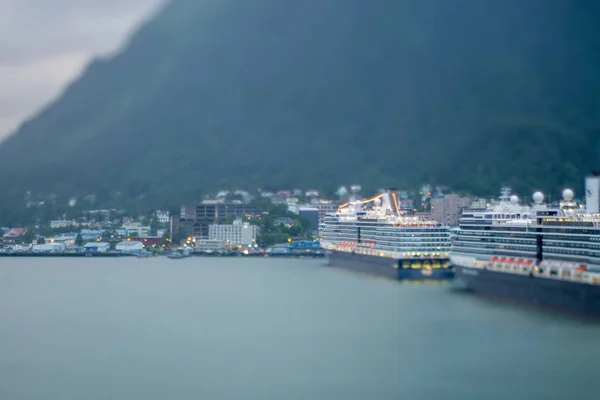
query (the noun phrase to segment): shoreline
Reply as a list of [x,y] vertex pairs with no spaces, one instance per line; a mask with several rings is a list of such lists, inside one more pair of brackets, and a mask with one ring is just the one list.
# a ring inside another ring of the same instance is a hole
[[[56,253],[14,252],[1,252],[0,257],[15,257],[13,258],[26,257],[40,258],[47,257],[52,258],[69,257],[73,258],[98,257],[112,258],[119,257],[131,257],[144,258],[165,257],[171,253],[156,254],[140,253],[104,253],[100,252],[96,253]],[[225,257],[249,257],[254,258],[258,257],[277,258],[325,258],[325,253],[277,253],[273,254],[263,253],[248,254],[238,253],[227,254],[217,253],[213,254],[209,253],[192,253],[187,257],[208,257],[212,258]],[[137,257],[141,254],[144,257]]]

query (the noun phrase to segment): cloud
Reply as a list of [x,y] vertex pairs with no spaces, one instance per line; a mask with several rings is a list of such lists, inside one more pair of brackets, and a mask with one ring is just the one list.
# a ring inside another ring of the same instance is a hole
[[41,108],[58,94],[63,87],[80,73],[91,57],[113,51],[121,45],[127,34],[161,4],[162,0],[0,0],[0,141],[15,130],[20,122]]

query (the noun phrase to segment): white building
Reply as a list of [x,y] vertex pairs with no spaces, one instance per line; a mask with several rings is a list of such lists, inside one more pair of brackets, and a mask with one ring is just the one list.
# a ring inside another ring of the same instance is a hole
[[212,240],[221,241],[225,243],[229,246],[235,246],[240,245],[245,246],[253,244],[256,240],[259,230],[258,226],[249,224],[240,220],[236,220],[233,224],[229,225],[223,224],[214,224],[209,226],[209,239]]
[[485,199],[476,199],[471,202],[469,207],[473,209],[481,209],[485,210],[487,207],[487,200]]
[[127,232],[127,236],[134,237],[140,237],[142,238],[150,236],[150,232],[151,230],[150,226],[144,226],[140,223],[139,222],[135,222],[128,225],[124,225],[123,227],[126,231]]
[[32,246],[32,251],[35,252],[62,252],[66,250],[66,245],[62,243],[47,243],[45,244],[36,244]]
[[156,220],[160,223],[162,224],[166,224],[170,222],[170,215],[169,211],[165,211],[157,210],[155,213]]
[[210,239],[196,239],[195,246],[195,251],[214,251],[223,250],[227,246],[226,242],[220,240]]
[[594,173],[586,178],[586,211],[589,213],[600,213],[600,173]]
[[123,241],[119,243],[118,243],[115,248],[117,251],[126,252],[139,252],[143,250],[144,250],[144,245],[142,242],[136,241]]
[[65,220],[56,220],[50,222],[50,228],[53,229],[64,228],[69,227],[74,225],[73,221]]
[[75,244],[75,242],[77,235],[76,233],[67,233],[69,234],[64,234],[56,235],[48,240],[49,243],[61,243],[65,245],[66,246],[70,246]]
[[100,252],[107,252],[110,248],[110,244],[106,242],[90,242],[86,244],[83,247],[85,251]]

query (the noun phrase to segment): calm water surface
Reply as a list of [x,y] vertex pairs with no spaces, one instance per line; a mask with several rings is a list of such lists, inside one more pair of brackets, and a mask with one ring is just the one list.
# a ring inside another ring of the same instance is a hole
[[86,400],[123,399],[416,399],[598,399],[597,381],[600,369],[600,324],[494,302],[455,291],[448,285],[410,285],[323,267],[322,261],[302,260],[189,258],[181,260],[153,259],[1,259],[0,264],[0,399]]

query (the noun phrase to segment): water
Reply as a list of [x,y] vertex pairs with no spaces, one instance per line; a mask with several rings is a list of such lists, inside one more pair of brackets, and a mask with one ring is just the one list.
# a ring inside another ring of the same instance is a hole
[[600,360],[600,324],[495,302],[451,290],[451,285],[410,285],[323,267],[322,261],[306,260],[188,258],[183,260],[151,259],[4,259],[0,259],[0,399],[86,400],[123,399],[416,399],[597,399],[596,382]]

